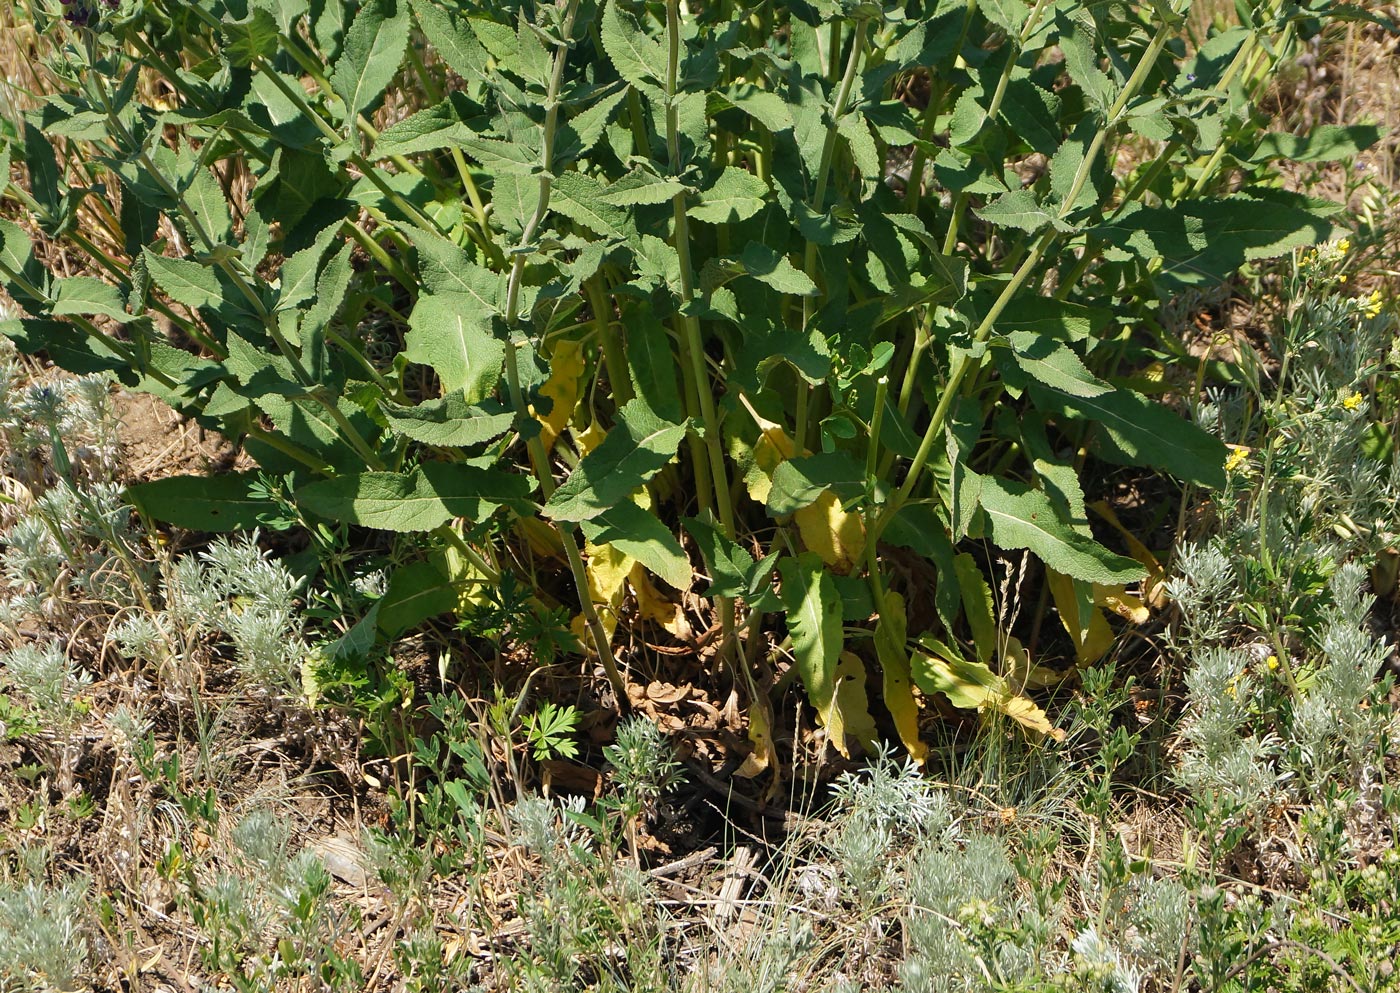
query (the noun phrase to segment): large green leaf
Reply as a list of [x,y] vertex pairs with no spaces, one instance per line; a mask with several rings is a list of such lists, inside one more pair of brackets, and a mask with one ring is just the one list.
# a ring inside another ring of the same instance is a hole
[[216,306],[223,300],[222,291],[215,273],[210,269],[192,260],[163,257],[147,248],[144,253],[147,267],[156,284],[174,301],[193,309]]
[[631,233],[626,209],[606,202],[603,197],[604,190],[598,180],[578,172],[562,172],[553,182],[550,208],[599,235],[624,239]]
[[373,152],[375,158],[384,158],[395,155],[405,156],[451,146],[475,135],[474,129],[466,122],[467,118],[481,113],[481,109],[473,105],[464,93],[454,92],[435,105],[416,112],[381,132],[375,142]]
[[979,501],[989,520],[993,542],[1005,549],[1027,548],[1049,566],[1059,572],[1082,580],[1107,584],[1121,584],[1142,579],[1147,574],[1135,560],[1114,554],[1061,519],[1047,494],[1037,490],[1030,490],[994,477],[983,477]]
[[297,502],[312,512],[337,521],[397,532],[429,531],[458,516],[474,522],[484,519],[503,505],[524,516],[534,512],[529,497],[534,483],[527,476],[461,463],[428,463],[408,473],[380,472],[353,473],[305,485],[296,491]]
[[23,354],[33,355],[42,352],[59,367],[81,375],[108,371],[120,373],[124,379],[130,378],[129,362],[107,343],[106,339],[90,336],[69,322],[44,318],[14,318],[0,321],[0,335],[10,339]]
[[587,108],[574,114],[568,121],[559,127],[554,152],[557,161],[573,161],[587,154],[599,141],[612,115],[627,95],[627,87],[618,87],[614,92],[604,95]]
[[1043,411],[1072,419],[1098,422],[1093,437],[1095,448],[1102,457],[1119,464],[1160,468],[1184,480],[1215,488],[1224,487],[1226,479],[1224,464],[1227,452],[1221,441],[1169,409],[1125,388],[1095,397],[1076,397],[1031,383],[1030,393],[1036,406]]
[[433,0],[412,0],[412,6],[424,35],[445,63],[454,71],[465,78],[471,78],[474,74],[484,71],[487,65],[486,52],[469,27],[465,18],[458,16],[448,7]]
[[467,447],[491,441],[505,433],[513,423],[514,414],[496,404],[477,406],[469,404],[462,392],[452,392],[441,398],[412,406],[402,405],[383,399],[378,404],[391,430],[425,444],[446,447]]
[[277,503],[256,489],[257,474],[240,473],[217,476],[173,476],[128,487],[126,495],[138,509],[152,518],[194,531],[224,532],[256,527],[262,518],[278,511]]
[[1266,201],[1244,194],[1226,198],[1183,201],[1165,206],[1130,205],[1114,218],[1092,228],[1092,234],[1147,261],[1161,259],[1162,268],[1157,277],[1169,286],[1220,283],[1248,260],[1276,257],[1291,250],[1327,240],[1333,230],[1333,223],[1320,213],[1294,204]]
[[625,500],[674,458],[688,425],[664,420],[639,398],[631,401],[618,412],[618,422],[599,446],[587,455],[546,504],[545,513],[557,521],[581,521],[594,518]]
[[770,513],[781,516],[793,513],[815,502],[825,490],[831,489],[844,500],[853,498],[863,492],[865,484],[865,469],[850,456],[839,451],[797,457],[780,463],[773,472],[772,485],[767,500],[767,506]]
[[631,500],[625,500],[601,514],[581,524],[586,538],[595,545],[608,544],[641,563],[651,572],[672,586],[683,591],[689,589],[693,575],[690,561],[673,533],[650,511],[643,508]]
[[398,71],[401,59],[407,47],[412,23],[407,2],[391,0],[373,0],[361,8],[346,34],[342,53],[337,60],[330,80],[332,89],[345,103],[344,120],[353,132],[355,117],[371,107],[381,96]]
[[391,575],[383,597],[375,603],[373,620],[379,631],[387,638],[394,638],[416,627],[424,621],[451,611],[457,607],[460,597],[459,592],[437,563],[431,560],[422,560],[397,568]]
[[1278,159],[1284,159],[1300,162],[1317,162],[1332,161],[1349,157],[1374,145],[1381,137],[1381,129],[1374,124],[1344,126],[1338,125],[1319,125],[1305,135],[1297,135],[1284,132],[1271,132],[1263,135],[1248,161],[1258,164]]
[[836,584],[820,558],[814,553],[804,553],[797,557],[785,557],[777,563],[781,584],[780,596],[791,640],[796,667],[811,700],[822,711],[829,709],[836,691],[836,675],[843,643],[843,606]]
[[747,219],[763,208],[768,190],[767,184],[762,179],[743,169],[734,167],[726,167],[710,187],[699,194],[699,202],[688,210],[689,217],[716,224],[736,223]]
[[1023,386],[1027,379],[1075,396],[1088,397],[1098,396],[1111,391],[1113,387],[1094,376],[1075,352],[1058,339],[1026,331],[1013,331],[1005,339],[1013,363],[1000,362],[1004,377],[1013,385]]
[[644,33],[631,16],[622,10],[617,0],[612,0],[604,13],[601,26],[601,38],[603,46],[619,75],[633,85],[645,90],[658,90],[667,65],[665,53],[659,44]]
[[[415,227],[403,226],[402,230],[417,250],[418,272],[428,294],[464,294],[474,299],[477,310],[492,313],[501,312],[506,286],[506,277],[475,263],[464,250],[441,236]],[[531,179],[531,183],[537,190],[539,181]]]
[[665,420],[678,421],[684,416],[677,378],[677,361],[672,349],[667,331],[648,303],[624,310],[622,323],[626,333],[626,353],[629,375],[635,394],[643,399],[649,407]]
[[55,316],[72,315],[102,315],[122,323],[131,320],[131,316],[125,311],[122,295],[117,288],[92,276],[75,276],[56,280],[52,289],[53,305],[50,312]]
[[464,293],[445,293],[420,297],[410,317],[410,329],[405,338],[405,356],[409,361],[429,365],[438,374],[444,393],[462,392],[469,404],[478,403],[494,392],[502,372],[506,345],[492,334],[492,313],[483,309],[479,300]]
[[706,592],[706,596],[735,598],[749,595],[756,563],[752,556],[729,538],[714,524],[698,518],[684,518],[681,524],[694,540],[700,551],[710,575],[710,585]]

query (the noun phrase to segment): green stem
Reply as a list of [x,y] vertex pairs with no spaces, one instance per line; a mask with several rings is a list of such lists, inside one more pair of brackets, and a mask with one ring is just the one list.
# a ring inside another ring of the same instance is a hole
[[889,381],[887,376],[881,375],[876,382],[876,390],[867,449],[866,470],[868,479],[876,479],[880,449],[880,440]]
[[331,466],[317,456],[296,445],[282,436],[257,427],[251,427],[246,432],[246,436],[269,446],[320,474],[329,474],[333,471]]
[[[909,183],[906,189],[906,205],[910,214],[917,214],[923,193],[923,179],[927,158],[924,146],[931,142],[938,117],[942,109],[942,102],[951,86],[946,80],[940,80],[936,89],[931,88],[929,100],[924,109],[920,129],[921,144],[916,145],[911,162]],[[965,44],[978,0],[967,0],[963,22],[958,42],[953,51],[955,57],[959,57]]]
[[[699,410],[705,431],[703,451],[707,461],[719,519],[726,535],[732,539],[735,535],[733,511],[718,419],[698,319],[692,314],[681,313],[679,317],[683,357],[690,367],[695,410]],[[680,35],[679,0],[667,0],[668,69],[666,83],[666,139],[672,175],[680,175],[679,125],[676,99],[679,74]],[[679,257],[682,309],[691,306],[696,299],[685,193],[679,193],[673,199],[674,245]]]
[[[724,534],[733,541],[736,531],[728,473],[724,459],[719,422],[698,317],[683,311],[695,302],[695,292],[686,199],[683,191],[673,198],[673,239],[679,262],[681,310],[678,314],[682,360],[690,372],[684,377],[691,399],[688,406],[692,412],[698,409],[705,431],[703,445],[692,430],[687,433],[703,511],[712,487],[716,509]],[[665,94],[667,151],[672,175],[679,176],[681,171],[677,98],[680,56],[680,0],[667,0],[667,70]],[[717,597],[716,601],[722,629],[721,658],[728,660],[735,645],[736,611],[734,601],[727,597]],[[740,672],[751,695],[756,694],[751,673],[741,665]]]
[[[556,50],[545,102],[545,118],[537,205],[522,234],[521,248],[529,247],[548,212],[552,185],[554,149],[563,77],[580,0],[569,0],[561,29],[562,44]],[[575,530],[554,522],[562,543],[587,627],[617,697],[619,709],[630,706],[625,683],[612,652],[609,636],[593,601]],[[507,342],[505,367],[512,403],[519,414],[526,410],[519,372],[518,343],[513,334],[519,315],[519,292],[527,255],[524,251],[516,253],[508,281],[505,322],[513,337]],[[534,474],[546,503],[555,489],[547,451],[537,432],[527,441],[527,449]]]
[[620,407],[633,398],[632,386],[622,342],[614,327],[604,276],[599,273],[585,282],[584,288],[592,314],[592,324],[599,339],[610,386],[616,405]]
[[[844,73],[833,104],[816,176],[814,192],[810,207],[818,215],[824,210],[827,185],[838,142],[840,120],[846,113],[855,80],[858,75],[869,21],[862,19],[857,23]],[[806,246],[804,256],[804,270],[814,283],[818,245],[810,240]],[[803,302],[803,328],[809,324],[816,305],[814,298],[804,297]]]
[[[1013,72],[1024,46],[1037,28],[1039,19],[1048,0],[1037,0],[1015,44],[1015,50],[1010,52],[985,115],[985,120],[992,121],[999,112]],[[961,221],[971,199],[967,193],[960,192],[955,201],[942,249],[943,255],[952,254],[956,248]]]

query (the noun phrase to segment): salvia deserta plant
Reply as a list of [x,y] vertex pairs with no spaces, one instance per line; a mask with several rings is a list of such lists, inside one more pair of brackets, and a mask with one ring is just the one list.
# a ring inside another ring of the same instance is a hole
[[[1141,614],[1128,592],[1155,564],[1112,552],[1096,539],[1085,503],[1083,449],[1098,462],[1150,467],[1209,488],[1224,484],[1222,443],[1146,395],[1131,369],[1155,357],[1189,363],[1178,342],[1141,334],[1164,299],[1329,236],[1336,208],[1279,188],[1274,163],[1340,158],[1376,140],[1374,126],[1323,127],[1303,136],[1266,132],[1255,104],[1276,62],[1332,21],[1376,16],[1322,0],[1241,2],[1243,25],[1187,38],[1188,2],[806,0],[786,5],[575,0],[552,2],[81,0],[30,10],[60,44],[48,68],[63,84],[0,154],[0,177],[21,160],[29,176],[5,190],[29,221],[0,221],[0,275],[23,313],[0,328],[20,348],[82,373],[108,373],[241,442],[260,474],[167,479],[130,490],[149,516],[211,531],[250,528],[283,511],[271,492],[288,492],[302,516],[401,535],[400,564],[367,614],[328,653],[357,658],[429,617],[456,610],[532,555],[542,585],[578,603],[577,635],[627,700],[611,642],[629,586],[649,621],[685,635],[675,600],[698,582],[713,608],[715,656],[750,700],[756,767],[772,761],[764,642],[786,635],[806,690],[838,748],[877,737],[866,688],[873,674],[903,744],[922,758],[914,687],[1050,732],[1049,720],[1020,691],[1055,678],[997,633],[989,583],[966,541],[1027,552],[1038,561],[1081,657],[1100,655],[1107,606]],[[91,263],[89,275],[57,276],[34,248],[54,240]],[[880,554],[904,545],[937,579],[913,588]],[[932,609],[906,609],[932,586]]]

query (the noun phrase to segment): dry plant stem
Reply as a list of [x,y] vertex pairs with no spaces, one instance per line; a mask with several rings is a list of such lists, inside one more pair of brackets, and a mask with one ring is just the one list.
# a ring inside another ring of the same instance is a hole
[[[557,126],[563,75],[580,0],[569,0],[561,31],[563,43],[556,50],[547,94],[538,203],[522,234],[521,249],[528,248],[547,214],[552,185],[554,144]],[[617,696],[620,710],[628,707],[626,684],[612,654],[609,637],[592,599],[587,573],[578,546],[576,532],[555,522],[554,526],[564,548],[583,614],[596,650]],[[515,255],[508,281],[505,323],[513,337],[507,342],[505,368],[512,402],[517,412],[523,414],[526,410],[519,372],[518,343],[513,334],[519,315],[519,291],[528,252],[519,250]],[[526,442],[531,464],[545,501],[551,497],[555,488],[548,455],[539,434],[535,434]]]

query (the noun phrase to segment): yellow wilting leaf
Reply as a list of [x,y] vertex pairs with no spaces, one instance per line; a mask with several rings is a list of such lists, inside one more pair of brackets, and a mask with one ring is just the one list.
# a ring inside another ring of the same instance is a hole
[[551,373],[539,392],[553,401],[553,407],[547,416],[531,411],[542,426],[541,437],[546,450],[550,449],[569,421],[578,402],[580,393],[580,384],[586,368],[584,353],[580,343],[567,339],[562,339],[555,346],[550,365]]
[[860,515],[844,511],[837,495],[829,489],[822,492],[817,501],[796,511],[793,515],[806,548],[817,553],[834,572],[844,575],[849,573],[865,549],[865,527]]
[[865,683],[866,673],[863,661],[852,652],[842,652],[834,674],[835,680],[834,691],[825,708],[817,702],[823,725],[827,728],[829,740],[844,757],[851,758],[846,738],[854,737],[868,750],[873,750],[877,740],[877,732],[874,720],[870,713]]
[[1000,712],[1032,731],[1049,736],[1056,741],[1063,740],[1064,733],[1052,726],[1043,711],[1030,699],[1013,691],[1011,686],[984,663],[967,661],[944,645],[926,637],[921,643],[930,654],[916,653],[911,669],[916,682],[926,693],[943,693],[954,706],[983,712],[990,710]]
[[751,406],[742,393],[739,398],[759,428],[759,438],[753,447],[752,454],[757,470],[747,473],[745,481],[750,497],[757,503],[765,503],[771,489],[771,477],[779,464],[797,455],[796,442],[790,437],[782,425],[766,419]]
[[754,778],[770,767],[776,759],[776,755],[771,735],[767,703],[766,699],[754,702],[749,711],[749,723],[748,738],[754,748],[733,775],[742,778]]
[[914,695],[907,645],[907,620],[904,599],[897,593],[886,593],[875,632],[874,638],[883,673],[883,693],[886,707],[890,713],[901,740],[911,757],[921,766],[927,761],[928,747],[920,740],[918,724],[919,707]]
[[1113,630],[1097,607],[1091,607],[1087,621],[1080,616],[1080,605],[1072,578],[1047,568],[1046,580],[1063,624],[1074,644],[1077,662],[1083,664],[1091,663],[1103,657],[1111,647],[1114,639]]
[[515,529],[524,536],[532,551],[538,555],[562,561],[567,557],[558,533],[553,526],[540,519],[531,517],[518,517],[514,523]]
[[456,612],[460,617],[473,606],[480,606],[485,600],[484,587],[488,577],[461,553],[455,546],[448,544],[442,550],[443,572],[451,583],[458,589],[458,600]]
[[685,639],[693,636],[693,631],[680,606],[662,596],[653,583],[650,575],[641,563],[637,563],[630,572],[628,579],[636,598],[640,615],[658,624],[675,637]]
[[1074,579],[1047,568],[1047,582],[1061,619],[1075,646],[1077,663],[1084,664],[1095,662],[1104,656],[1112,646],[1116,636],[1101,610],[1109,610],[1131,623],[1142,624],[1150,619],[1151,611],[1135,596],[1128,593],[1123,585],[1093,584],[1093,604],[1086,625],[1080,614],[1080,602],[1076,595]]
[[1131,623],[1140,625],[1146,623],[1151,618],[1151,611],[1138,597],[1127,592],[1125,587],[1120,585],[1106,586],[1095,584],[1095,601],[1098,606],[1112,611]]
[[604,439],[607,433],[606,429],[602,427],[599,421],[595,419],[585,430],[576,433],[575,438],[578,444],[580,456],[584,456],[592,452]]
[[1015,637],[1007,637],[1002,658],[1002,672],[1009,688],[1016,693],[1022,693],[1028,689],[1039,689],[1055,685],[1063,681],[1066,674],[1050,668],[1032,663],[1028,650]]
[[[598,609],[603,626],[610,641],[615,631],[618,621],[617,615],[625,594],[625,583],[633,568],[637,565],[636,561],[611,545],[606,544],[599,546],[585,541],[586,569],[591,600]],[[591,649],[595,647],[587,632],[585,619],[581,613],[572,620],[571,629],[583,644]]]

